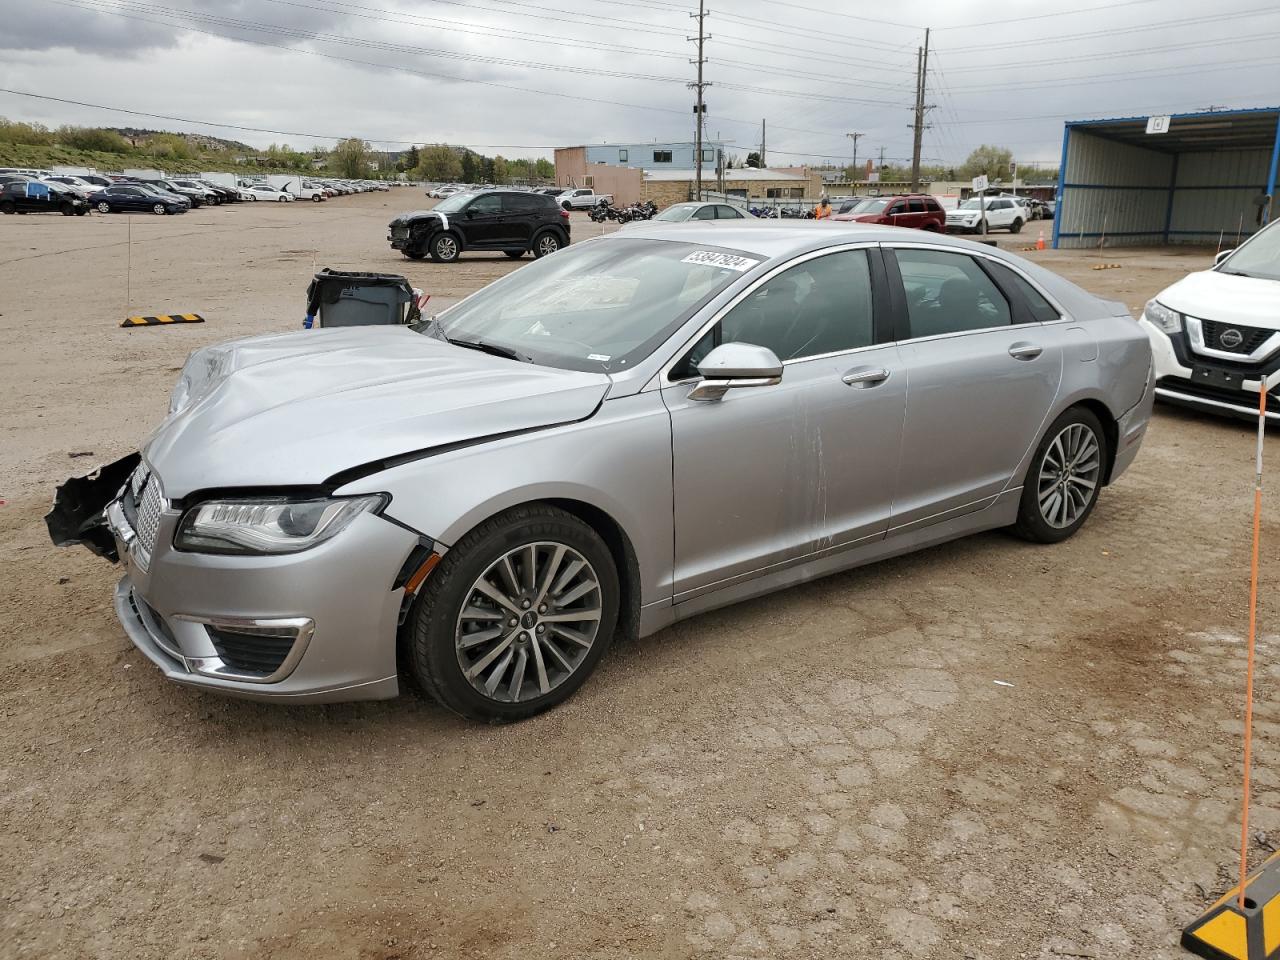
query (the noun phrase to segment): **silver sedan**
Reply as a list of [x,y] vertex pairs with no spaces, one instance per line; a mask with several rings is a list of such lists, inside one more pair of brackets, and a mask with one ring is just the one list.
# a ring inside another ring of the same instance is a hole
[[1133,462],[1153,408],[1150,342],[1121,304],[1100,300],[1049,272],[988,246],[876,225],[742,223],[652,225],[586,242],[519,269],[417,327],[341,328],[253,338],[195,351],[180,375],[168,416],[135,455],[65,485],[48,521],[56,543],[82,542],[124,566],[114,606],[130,639],[170,680],[210,691],[286,703],[394,697],[402,670],[441,703],[470,718],[504,721],[525,717],[564,700],[585,681],[617,635],[646,636],[684,617],[865,563],[997,527],[1044,544],[1069,538],[1087,520],[1099,494]]

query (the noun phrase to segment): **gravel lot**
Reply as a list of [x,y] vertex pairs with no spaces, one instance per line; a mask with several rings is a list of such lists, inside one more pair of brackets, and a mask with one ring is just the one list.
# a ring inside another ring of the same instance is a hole
[[[1046,549],[993,533],[837,576],[686,622],[641,642],[621,645],[569,705],[505,729],[467,725],[413,694],[385,703],[306,708],[262,706],[210,697],[168,684],[128,642],[109,610],[116,571],[84,552],[52,549],[41,522],[55,483],[133,450],[161,415],[184,355],[202,343],[300,326],[312,266],[400,272],[446,303],[516,267],[503,256],[471,255],[449,267],[395,257],[383,238],[389,214],[424,205],[417,189],[313,203],[240,205],[172,217],[0,217],[0,499],[0,670],[0,958],[182,958],[669,957],[1175,958],[1179,930],[1234,876],[1253,440],[1248,425],[1160,408],[1136,466],[1105,495],[1080,536]],[[1027,255],[1134,308],[1213,252],[1107,251],[1122,268],[1093,272],[1094,254],[1044,252]],[[1280,843],[1276,635],[1260,644],[1254,852]],[[132,232],[131,312],[201,312],[207,324],[124,331],[128,231]],[[1263,630],[1276,624],[1277,510],[1271,501],[1264,518]],[[578,240],[601,229],[575,214]],[[1006,246],[1034,243],[1033,226]]]

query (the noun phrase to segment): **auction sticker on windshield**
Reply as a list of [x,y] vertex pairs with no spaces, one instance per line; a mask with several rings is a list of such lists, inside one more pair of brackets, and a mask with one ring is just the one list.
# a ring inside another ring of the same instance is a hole
[[683,262],[727,268],[739,272],[745,272],[761,262],[760,260],[712,251],[695,251],[684,258]]

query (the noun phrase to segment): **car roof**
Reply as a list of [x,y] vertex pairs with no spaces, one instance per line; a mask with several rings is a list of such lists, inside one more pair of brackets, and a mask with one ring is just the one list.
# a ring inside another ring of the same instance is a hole
[[843,244],[863,242],[896,245],[923,244],[954,249],[959,253],[979,253],[1010,264],[1030,276],[1072,313],[1079,309],[1085,301],[1098,302],[1096,298],[1071,282],[1044,268],[993,246],[953,236],[914,229],[848,221],[797,220],[790,223],[757,219],[722,221],[687,221],[683,222],[643,221],[624,230],[606,234],[590,243],[605,243],[638,239],[661,240],[694,244],[749,253],[767,260],[788,260],[803,254]]

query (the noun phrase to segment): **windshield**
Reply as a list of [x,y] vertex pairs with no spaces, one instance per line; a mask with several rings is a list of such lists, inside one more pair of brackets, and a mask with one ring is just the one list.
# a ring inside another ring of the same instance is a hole
[[889,198],[874,198],[862,200],[850,212],[858,214],[878,213],[884,210],[894,198]]
[[1272,280],[1280,280],[1280,232],[1272,225],[1257,233],[1227,258],[1217,269],[1223,273]]
[[[965,201],[959,205],[958,209],[969,210],[980,210],[983,205],[979,198],[972,198]],[[989,201],[987,205],[989,206]]]
[[461,210],[476,195],[471,193],[456,193],[434,205],[432,210],[446,214],[455,213]]
[[690,204],[686,205],[675,205],[666,209],[651,219],[659,221],[678,222],[683,222],[689,219],[698,208],[697,205]]
[[[727,249],[648,239],[612,239],[578,244],[512,272],[436,318],[440,333],[451,340],[479,342],[525,354],[538,364],[600,373],[625,369],[646,357],[702,305],[765,258]],[[431,333],[429,321],[415,326],[419,332]]]

